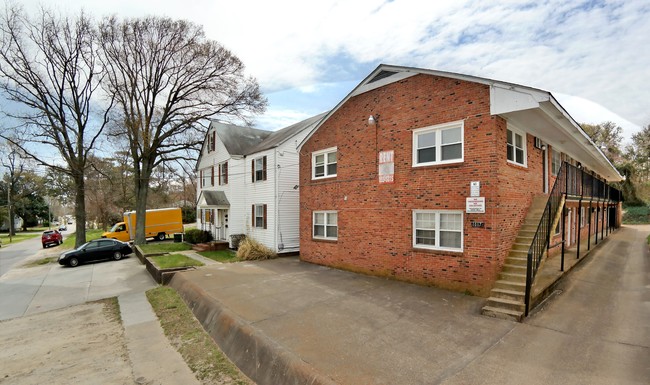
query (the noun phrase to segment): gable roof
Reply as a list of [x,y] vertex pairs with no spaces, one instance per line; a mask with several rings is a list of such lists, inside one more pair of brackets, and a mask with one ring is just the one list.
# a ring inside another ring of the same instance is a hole
[[[619,181],[624,179],[613,165],[580,126],[560,104],[550,92],[527,86],[469,75],[426,69],[380,64],[314,126],[299,145],[300,149],[320,127],[331,116],[349,100],[353,97],[386,85],[420,74],[449,78],[483,84],[490,87],[490,111],[492,115],[500,115],[510,122],[517,123],[560,150],[579,154],[578,160],[610,181]],[[549,124],[553,129],[549,130]]]
[[245,155],[248,155],[276,147],[282,144],[304,130],[313,126],[323,118],[326,114],[325,112],[309,118],[277,131],[273,132],[262,141],[256,145],[253,146],[247,150]]
[[195,167],[197,171],[203,156],[208,137],[211,131],[214,130],[230,155],[241,156],[245,156],[276,147],[284,143],[303,131],[314,127],[327,113],[324,112],[284,128],[277,131],[268,131],[244,126],[240,126],[215,120],[211,122],[210,127],[207,132]]
[[272,134],[272,132],[243,126],[239,126],[218,121],[212,121],[211,128],[214,128],[219,138],[222,142],[230,155],[245,155],[248,151],[248,150],[261,142]]

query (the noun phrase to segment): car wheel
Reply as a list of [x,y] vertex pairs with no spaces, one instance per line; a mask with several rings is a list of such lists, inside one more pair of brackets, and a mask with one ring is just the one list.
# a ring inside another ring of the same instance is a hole
[[123,255],[120,251],[115,251],[113,255],[113,259],[117,261],[118,260],[122,259]]
[[44,243],[42,244],[43,248],[46,248],[48,246]]
[[158,240],[160,241],[164,241],[165,239],[165,233],[159,233],[157,237]]
[[73,257],[71,257],[68,262],[68,263],[70,267],[74,267],[78,266],[79,262],[77,258]]

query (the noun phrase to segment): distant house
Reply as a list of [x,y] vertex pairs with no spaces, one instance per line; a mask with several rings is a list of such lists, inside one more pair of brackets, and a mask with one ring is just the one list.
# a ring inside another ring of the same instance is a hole
[[233,235],[243,234],[255,239],[278,253],[298,252],[299,248],[299,226],[298,157],[297,146],[314,125],[322,118],[321,114],[274,132],[233,125],[216,121],[212,121],[196,166],[199,177],[198,189],[197,220],[198,228],[209,231],[216,240],[229,241],[232,248]]
[[528,303],[527,263],[533,275],[546,255],[560,252],[559,243],[569,247],[581,240],[596,240],[620,224],[620,193],[607,184],[623,178],[549,91],[472,76],[417,68],[380,65],[314,127],[300,146],[300,258],[306,261],[369,274],[491,296],[503,295],[506,299],[494,299],[521,312]]

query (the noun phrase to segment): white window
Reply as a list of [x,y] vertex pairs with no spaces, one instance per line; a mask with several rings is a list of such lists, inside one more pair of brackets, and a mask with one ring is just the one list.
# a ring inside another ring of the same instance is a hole
[[554,149],[552,149],[552,174],[556,176],[559,172],[562,163],[561,156],[561,152],[557,151]]
[[585,226],[586,221],[585,214],[585,207],[580,207],[580,226],[581,228]]
[[337,213],[336,211],[315,211],[313,214],[313,238],[326,239],[336,240],[338,236]]
[[214,167],[210,167],[203,169],[201,173],[202,181],[202,187],[206,187],[213,186],[214,184],[214,176],[213,171],[214,173]]
[[337,175],[337,148],[335,147],[312,153],[312,179],[316,179],[323,178],[333,177]]
[[415,210],[413,213],[413,246],[419,248],[437,249],[442,250],[459,251],[463,251],[463,211],[453,211]]
[[458,121],[434,126],[417,129],[413,131],[413,167],[422,166],[451,163],[462,162],[464,155],[463,143],[464,133],[464,126],[463,121]]
[[526,135],[522,134],[510,129],[507,129],[507,157],[508,161],[522,166],[526,166]]
[[254,160],[254,182],[256,181],[260,181],[265,180],[265,170],[264,163],[265,157],[261,157],[263,158],[258,158]]
[[219,179],[219,185],[227,185],[228,183],[228,162],[225,162],[218,165]]
[[252,209],[253,215],[253,227],[258,228],[262,228],[267,229],[267,220],[266,216],[267,212],[267,204],[256,204],[258,205],[253,205]]

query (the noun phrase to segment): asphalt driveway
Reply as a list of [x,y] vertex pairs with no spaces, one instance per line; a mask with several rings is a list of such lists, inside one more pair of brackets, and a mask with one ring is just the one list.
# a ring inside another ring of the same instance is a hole
[[650,266],[645,238],[650,231],[650,226],[622,228],[601,244],[564,281],[557,295],[522,324],[479,315],[484,299],[447,291],[365,276],[301,262],[295,257],[269,261],[210,266],[176,275],[170,284],[179,290],[202,323],[233,361],[248,375],[260,384],[528,384],[646,384],[650,378],[650,330],[647,322],[650,318]]

